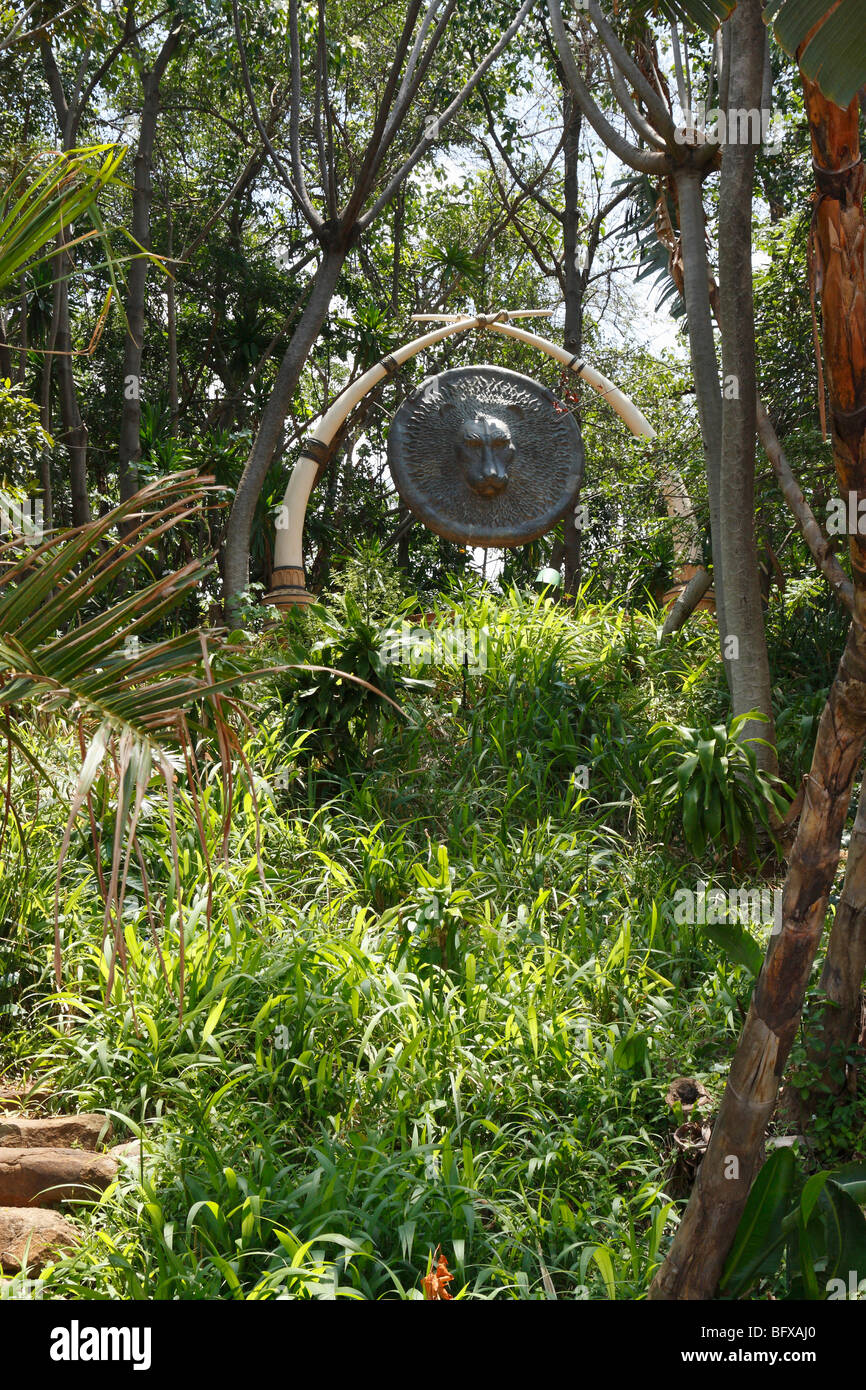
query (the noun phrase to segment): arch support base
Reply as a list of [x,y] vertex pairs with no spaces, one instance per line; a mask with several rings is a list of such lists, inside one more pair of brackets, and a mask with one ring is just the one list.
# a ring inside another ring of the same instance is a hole
[[306,590],[306,579],[304,569],[298,566],[278,566],[272,572],[272,588],[264,595],[263,602],[271,605],[282,611],[295,607],[304,606],[315,602],[315,595]]

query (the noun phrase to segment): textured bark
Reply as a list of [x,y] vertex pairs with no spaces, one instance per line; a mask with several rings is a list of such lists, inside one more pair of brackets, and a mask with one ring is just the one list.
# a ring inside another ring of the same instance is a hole
[[[754,745],[758,765],[771,772],[777,771],[771,683],[763,615],[754,519],[757,390],[754,309],[751,259],[752,237],[752,200],[756,145],[750,121],[750,141],[736,140],[723,146],[719,203],[719,312],[721,321],[723,393],[719,506],[719,542],[724,580],[724,627],[718,623],[722,649],[732,636],[737,642],[737,653],[727,664],[734,715],[757,709],[768,722],[751,721],[743,727],[741,737],[764,740]],[[740,0],[732,19],[732,54],[728,80],[730,108],[737,110],[756,110],[760,106],[764,71],[765,31],[760,0]]]
[[[843,656],[820,721],[811,769],[804,785],[804,803],[784,889],[781,933],[772,939],[737,1048],[719,1115],[687,1208],[667,1258],[649,1293],[655,1299],[701,1299],[713,1295],[763,1153],[764,1136],[796,1030],[838,863],[842,829],[866,741],[866,537],[850,537],[854,590],[854,615]],[[859,151],[859,104],[856,99],[845,113],[828,102],[812,84],[803,79],[819,196],[814,215],[817,284],[821,298],[835,465],[839,489],[866,495],[866,269],[864,265],[863,168]],[[737,1176],[729,1176],[731,1157],[737,1160]],[[837,925],[844,935],[844,916]]]

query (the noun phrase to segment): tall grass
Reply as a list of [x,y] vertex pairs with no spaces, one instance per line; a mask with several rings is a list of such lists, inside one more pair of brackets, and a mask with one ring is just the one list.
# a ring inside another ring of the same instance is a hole
[[[699,869],[675,834],[660,844],[648,752],[658,719],[700,723],[717,702],[712,633],[702,628],[659,651],[653,617],[586,605],[573,614],[543,599],[466,587],[436,603],[434,625],[487,630],[487,669],[465,677],[459,661],[397,673],[428,682],[402,686],[403,717],[380,711],[372,746],[363,707],[352,706],[341,751],[323,760],[304,751],[312,727],[288,730],[280,689],[260,695],[259,720],[239,762],[229,841],[222,846],[225,793],[216,768],[195,807],[181,787],[174,798],[182,903],[175,898],[166,804],[156,783],[142,808],[138,836],[150,894],[132,865],[122,923],[128,970],[112,971],[113,939],[104,942],[93,849],[75,840],[63,870],[62,925],[66,984],[59,995],[50,981],[52,862],[66,810],[13,767],[20,826],[7,842],[2,911],[11,929],[0,964],[3,1063],[9,1074],[25,1070],[51,1086],[50,1108],[88,1107],[113,1114],[120,1136],[142,1135],[144,1154],[95,1205],[77,1210],[85,1243],[45,1276],[53,1294],[72,1298],[418,1299],[432,1250],[442,1246],[461,1298],[635,1298],[644,1294],[675,1216],[667,1193],[673,1118],[663,1099],[673,1075],[695,1074],[716,1091],[752,982],[746,971],[669,911],[676,885],[727,872],[723,863]],[[258,861],[253,792],[258,800],[262,859]],[[334,720],[344,692],[333,686]]]

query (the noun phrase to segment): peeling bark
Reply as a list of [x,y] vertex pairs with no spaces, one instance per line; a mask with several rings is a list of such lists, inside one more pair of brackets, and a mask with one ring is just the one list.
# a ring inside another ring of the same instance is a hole
[[[838,863],[842,830],[866,740],[866,537],[850,537],[854,587],[854,616],[843,655],[820,721],[811,769],[805,783],[804,805],[784,887],[781,933],[772,939],[736,1051],[720,1112],[691,1197],[667,1258],[649,1293],[652,1299],[703,1299],[713,1295],[763,1153],[765,1127],[773,1111],[782,1075],[798,1023]],[[862,205],[864,174],[859,148],[859,101],[843,113],[803,78],[818,191],[813,227],[816,271],[821,298],[836,473],[840,491],[866,496],[866,233]],[[838,939],[832,955],[853,969],[844,946]],[[833,929],[844,942],[845,914]]]

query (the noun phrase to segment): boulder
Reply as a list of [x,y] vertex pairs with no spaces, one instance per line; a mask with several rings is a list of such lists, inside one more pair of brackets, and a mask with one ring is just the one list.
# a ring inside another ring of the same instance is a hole
[[54,1116],[37,1119],[12,1115],[0,1116],[0,1148],[38,1148],[53,1147],[95,1150],[110,1142],[112,1130],[110,1121],[98,1113],[69,1116]]
[[132,1139],[117,1144],[110,1148],[109,1153],[111,1157],[136,1167],[140,1166],[141,1158],[141,1144],[139,1139]]
[[73,1226],[56,1212],[38,1208],[0,1207],[0,1267],[7,1276],[20,1273],[26,1258],[28,1273],[37,1274],[56,1257],[73,1249],[79,1242],[79,1236]]
[[7,1105],[20,1106],[26,1104],[36,1104],[48,1099],[49,1093],[46,1089],[38,1089],[38,1082],[22,1082],[0,1084],[0,1107]]
[[0,1207],[51,1206],[63,1201],[93,1197],[95,1191],[103,1191],[114,1179],[118,1170],[117,1161],[107,1155],[96,1154],[80,1149],[0,1147]]

